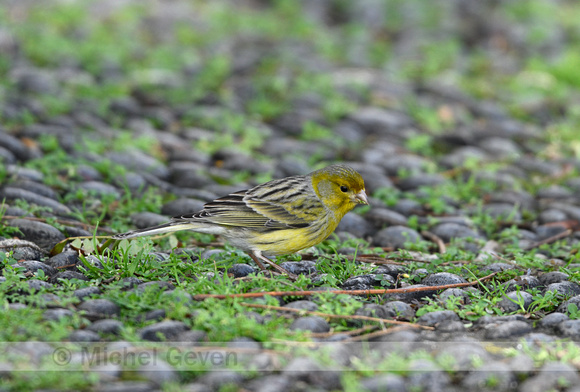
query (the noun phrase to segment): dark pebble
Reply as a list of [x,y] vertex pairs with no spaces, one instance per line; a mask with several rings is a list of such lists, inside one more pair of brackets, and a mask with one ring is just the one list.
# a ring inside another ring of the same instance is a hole
[[91,286],[91,287],[87,287],[78,289],[73,292],[73,295],[82,301],[92,296],[97,296],[101,294],[102,293],[99,287]]
[[86,312],[86,317],[99,318],[106,318],[109,316],[120,316],[120,309],[118,305],[111,301],[107,299],[89,299],[86,300],[78,306],[78,309]]
[[385,208],[377,207],[379,208],[372,208],[369,212],[365,214],[365,218],[374,225],[379,228],[383,228],[385,226],[403,226],[407,225],[408,221],[407,217],[395,211]]
[[256,272],[256,269],[255,269],[249,265],[244,263],[233,264],[230,268],[227,269],[227,273],[235,278],[239,278],[244,277]]
[[311,261],[307,261],[293,262],[289,261],[280,263],[280,266],[285,269],[289,272],[297,275],[301,274],[308,275],[316,272],[315,263]]
[[565,297],[571,297],[575,296],[580,295],[580,286],[576,283],[569,281],[565,281],[561,282],[549,284],[545,289],[544,292],[554,291],[560,298]]
[[532,392],[542,392],[560,389],[562,385],[573,386],[580,384],[580,377],[577,373],[577,370],[572,365],[559,362],[546,362],[538,372],[537,374],[524,380],[519,386],[519,391]]
[[31,273],[36,274],[38,270],[42,270],[46,276],[50,277],[56,274],[58,270],[46,264],[39,261],[31,260],[23,261],[15,265],[21,268],[24,268],[26,272],[30,272]]
[[565,273],[558,271],[551,271],[538,276],[539,282],[540,280],[541,285],[546,286],[550,285],[550,284],[562,282],[566,281],[569,279],[569,275]]
[[375,286],[386,287],[391,287],[395,285],[395,280],[389,275],[384,275],[368,274],[366,275],[355,276],[347,279],[341,286],[342,289],[347,290],[366,290],[375,289]]
[[76,270],[77,265],[80,260],[78,253],[75,251],[65,251],[47,259],[45,263],[53,267],[61,270],[65,269]]
[[20,219],[15,219],[10,221],[10,225],[19,229],[22,233],[21,239],[25,239],[34,243],[44,250],[51,250],[56,244],[65,239],[65,236],[57,229],[45,223]]
[[398,188],[404,191],[412,191],[424,186],[429,187],[433,187],[442,184],[446,181],[445,177],[440,174],[434,173],[417,173],[401,179],[396,184]]
[[404,302],[400,301],[391,301],[384,304],[384,307],[386,311],[387,318],[394,318],[406,320],[412,320],[415,316],[415,310],[408,304]]
[[374,231],[372,226],[366,219],[359,215],[355,213],[347,213],[343,218],[339,224],[336,230],[338,232],[346,232],[351,234],[358,238],[363,238]]
[[565,321],[569,320],[569,318],[567,314],[562,313],[558,312],[554,312],[546,315],[542,319],[538,321],[537,325],[540,327],[545,328],[551,328],[555,327],[562,322]]
[[416,230],[403,226],[391,226],[381,230],[373,236],[373,245],[396,249],[406,249],[406,243],[418,243],[421,239],[421,235]]
[[169,220],[168,217],[158,214],[150,212],[140,212],[131,215],[131,219],[134,225],[138,228],[145,228],[165,223]]
[[497,304],[504,312],[509,313],[520,311],[527,311],[531,305],[534,300],[532,295],[524,291],[512,291],[507,293],[501,301]]
[[191,214],[203,209],[205,202],[196,199],[186,198],[180,198],[169,202],[162,206],[161,211],[162,214],[168,216],[179,216],[184,215]]
[[435,226],[431,229],[431,232],[441,238],[444,242],[449,243],[452,239],[461,238],[465,238],[482,239],[483,237],[475,231],[468,227],[460,224],[454,223],[443,223]]
[[529,275],[524,275],[517,277],[508,281],[504,283],[505,291],[509,292],[517,290],[518,288],[521,290],[535,288],[540,286],[539,280],[535,276]]
[[[24,200],[33,205],[50,208],[53,214],[68,216],[72,211],[67,207],[59,202],[50,198],[34,193],[34,192],[18,188],[8,186],[0,189],[0,197],[7,201],[20,200]],[[27,221],[34,223],[40,223],[42,222],[37,222]],[[11,223],[16,226],[13,222]],[[23,223],[17,222],[21,224]]]
[[557,325],[555,329],[561,336],[576,339],[580,338],[580,320],[575,319],[573,320],[567,320],[563,321]]
[[187,331],[180,333],[176,341],[181,342],[189,342],[194,343],[201,342],[205,341],[207,337],[207,333],[205,331],[199,330],[187,330]]
[[305,316],[297,319],[290,325],[289,330],[304,330],[317,333],[321,333],[330,331],[330,326],[327,321],[323,318],[318,316]]
[[140,337],[145,340],[152,341],[165,341],[163,340],[171,341],[178,337],[180,333],[183,333],[189,329],[185,323],[178,321],[171,320],[167,320],[156,323],[143,328],[140,332]]
[[147,312],[140,316],[140,321],[157,321],[155,322],[162,321],[166,316],[166,310],[164,309],[155,309]]
[[[5,252],[12,251],[13,253],[12,257],[17,260],[40,260],[45,257],[46,253],[42,249],[32,242],[16,239],[5,239],[0,241],[0,249]],[[7,212],[6,210],[6,215],[11,215]]]
[[[495,391],[499,392],[504,391],[512,391],[515,383],[516,379],[514,374],[506,368],[505,364],[498,361],[495,361],[483,364],[475,371],[470,372],[462,381],[463,390],[474,391]],[[493,388],[489,387],[490,381],[493,380]]]
[[113,319],[102,319],[94,322],[89,326],[88,325],[87,330],[95,332],[101,334],[105,334],[120,335],[123,328],[123,322]]
[[103,197],[109,195],[118,198],[122,196],[118,189],[112,185],[98,181],[87,181],[78,184],[77,189],[85,192],[90,195],[98,197]]
[[451,273],[443,272],[431,274],[424,278],[420,283],[427,286],[440,286],[445,285],[462,283],[466,283],[465,279],[457,275]]
[[[177,371],[169,364],[163,360],[155,357],[155,360],[148,363],[143,364],[137,369],[137,373],[140,377],[145,379],[157,386],[161,386],[167,383],[176,383],[179,379]],[[151,354],[154,356],[157,354],[153,353]]]
[[439,300],[441,303],[445,303],[448,299],[452,297],[456,297],[460,298],[460,304],[467,304],[470,302],[470,298],[468,292],[460,288],[449,288],[445,290],[439,295]]
[[459,321],[459,318],[455,312],[449,310],[440,311],[430,312],[422,315],[417,321],[420,324],[430,326],[435,326],[441,323],[445,323],[453,321]]
[[481,271],[487,271],[491,273],[504,271],[514,269],[515,267],[514,265],[506,263],[494,263],[489,265],[481,267]]
[[63,271],[59,272],[50,278],[49,281],[51,283],[57,284],[61,282],[63,280],[67,280],[76,279],[84,281],[89,281],[89,278],[88,278],[83,274],[79,272],[74,271],[70,271],[66,270],[68,271]]
[[99,342],[101,339],[99,334],[95,332],[87,330],[77,330],[73,332],[68,336],[68,340],[72,342]]
[[41,280],[35,279],[31,279],[27,281],[27,282],[29,289],[29,291],[38,291],[52,287],[52,284],[49,283]]
[[509,321],[498,325],[493,328],[487,329],[485,335],[486,338],[494,340],[497,339],[504,339],[523,335],[532,331],[532,327],[528,323],[524,321],[519,321]]

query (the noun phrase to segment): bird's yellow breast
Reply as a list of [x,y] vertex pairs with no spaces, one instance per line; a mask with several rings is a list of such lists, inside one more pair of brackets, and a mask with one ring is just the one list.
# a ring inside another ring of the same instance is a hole
[[250,247],[254,250],[258,250],[267,255],[273,256],[294,253],[306,248],[316,245],[328,237],[333,232],[337,225],[335,224],[330,224],[315,231],[311,227],[305,228],[297,228],[260,233],[250,240],[251,244]]

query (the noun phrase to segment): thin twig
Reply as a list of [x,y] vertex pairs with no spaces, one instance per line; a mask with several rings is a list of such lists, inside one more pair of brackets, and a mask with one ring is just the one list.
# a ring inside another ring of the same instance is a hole
[[[495,276],[499,272],[495,272],[491,274],[471,282],[452,284],[437,286],[415,287],[395,289],[380,289],[358,290],[328,290],[334,294],[342,294],[368,296],[376,294],[390,294],[403,293],[444,290],[450,288],[464,287],[473,286],[479,284],[483,281]],[[237,298],[254,298],[268,296],[297,296],[301,297],[323,293],[325,291],[315,290],[306,290],[302,291],[281,291],[259,292],[232,294],[197,294],[192,297],[196,300],[204,300],[210,298],[218,299]]]
[[407,322],[389,319],[359,315],[338,315],[314,311],[312,311],[268,305],[258,304],[241,303],[242,306],[254,308],[258,308],[272,310],[289,312],[305,314],[329,318],[351,320],[360,320],[371,321],[389,324],[404,325],[416,328],[427,329],[431,330],[435,328],[432,327],[424,326]]
[[542,245],[549,244],[556,241],[561,239],[567,237],[572,234],[573,230],[572,229],[568,229],[564,231],[543,240],[537,241],[528,245],[528,246],[521,248],[525,251],[533,249],[538,247]]

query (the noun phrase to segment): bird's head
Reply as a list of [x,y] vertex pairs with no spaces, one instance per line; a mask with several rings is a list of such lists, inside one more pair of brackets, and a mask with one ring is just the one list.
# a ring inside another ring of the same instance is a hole
[[339,219],[354,208],[358,204],[368,204],[368,200],[365,191],[364,182],[362,176],[356,171],[348,166],[340,164],[335,164],[310,173],[314,190],[325,206],[331,209]]

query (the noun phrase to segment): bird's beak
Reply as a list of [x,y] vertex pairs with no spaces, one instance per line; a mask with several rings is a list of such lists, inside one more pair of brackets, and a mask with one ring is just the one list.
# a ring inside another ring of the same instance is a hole
[[367,196],[364,189],[359,192],[360,193],[355,194],[355,200],[360,204],[369,204]]

